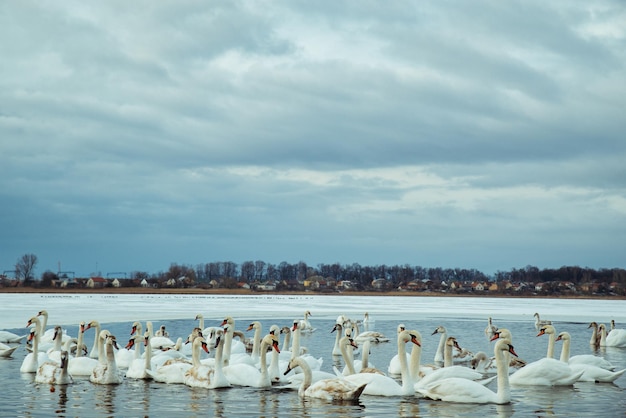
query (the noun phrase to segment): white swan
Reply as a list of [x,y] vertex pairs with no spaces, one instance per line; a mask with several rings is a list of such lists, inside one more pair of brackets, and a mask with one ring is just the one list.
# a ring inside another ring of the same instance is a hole
[[[157,355],[152,357],[150,369],[146,369],[146,374],[150,376],[155,381],[170,384],[184,384],[185,378],[185,374],[193,365],[192,361],[177,351],[170,350],[166,351],[159,351]],[[188,342],[191,342],[192,349],[191,354],[193,358],[193,343],[196,339],[201,337],[203,333],[193,332],[188,338]]]
[[98,359],[100,355],[100,349],[99,351],[100,342],[101,324],[96,320],[92,320],[86,325],[85,331],[93,328],[95,331],[94,339],[92,347],[89,353],[89,357],[93,359]]
[[165,325],[161,325],[157,331],[155,333],[155,337],[165,337],[169,338],[170,337],[169,333],[166,329],[166,327]]
[[200,363],[200,354],[202,350],[208,353],[209,352],[206,340],[204,337],[198,336],[193,340],[192,357],[192,366],[185,371],[184,376],[184,384],[191,387],[199,387],[208,388],[211,382],[211,378],[215,371],[215,367]]
[[11,356],[15,350],[20,346],[16,345],[12,347],[1,342],[0,343],[0,357],[2,357],[6,358],[11,357]]
[[[572,386],[580,377],[583,372],[574,372],[569,365],[565,363],[550,357],[546,357],[531,363],[529,363],[512,374],[511,373],[510,380],[511,385],[540,386]],[[548,356],[554,351],[555,332],[553,325],[546,325],[541,327],[540,331],[536,336],[547,335],[549,339],[548,350]]]
[[494,351],[498,370],[497,375],[497,392],[492,391],[480,383],[465,379],[459,378],[452,378],[440,380],[424,388],[417,389],[423,396],[432,399],[458,403],[485,403],[506,404],[511,401],[511,397],[509,381],[508,362],[504,357],[504,351],[516,355],[513,347],[508,340],[501,339],[495,344]]
[[335,337],[332,353],[333,356],[341,356],[341,351],[339,343],[344,334],[343,331],[343,325],[339,323],[337,323],[332,327],[334,328],[330,331],[331,333],[336,332]]
[[[358,373],[343,377],[356,386],[366,385],[362,394],[378,396],[402,396],[415,394],[414,383],[411,378],[406,357],[400,355],[399,357],[401,364],[401,377],[402,385],[398,384],[397,381],[390,377],[375,373]],[[406,352],[405,344],[409,342],[419,345],[416,336],[405,330],[398,335],[397,340],[397,348],[399,354]]]
[[22,342],[28,335],[28,334],[21,335],[21,336],[11,332],[4,330],[0,330],[0,343],[4,343],[6,344],[13,343],[18,344]]
[[34,382],[54,385],[55,384],[69,384],[73,383],[73,379],[68,370],[69,356],[66,350],[60,352],[60,365],[53,361],[49,361],[42,364],[37,370]]
[[260,344],[261,346],[261,334],[262,326],[259,321],[254,321],[247,327],[246,331],[254,330],[251,354],[250,356],[253,362],[258,362],[260,357],[261,349]]
[[192,357],[193,366],[186,371],[184,375],[184,383],[189,386],[196,387],[201,387],[211,389],[231,386],[230,382],[223,372],[223,355],[225,343],[225,337],[222,330],[218,330],[215,335],[216,354],[214,364],[203,364],[199,358],[201,349],[208,353],[206,341],[203,337],[199,336],[194,339],[193,343],[194,347]]
[[[390,375],[400,375],[401,373],[400,361],[399,360],[398,354],[395,354],[390,361],[388,366],[388,370],[387,370]],[[402,323],[397,325],[397,334],[399,334],[406,329],[405,325]],[[409,355],[405,353],[407,356]]]
[[[589,363],[581,362],[569,363],[570,357],[570,349],[571,337],[569,333],[565,332],[562,332],[557,336],[556,341],[563,341],[563,345],[561,353],[560,361],[569,364],[573,371],[577,372],[582,370],[583,374],[579,377],[578,381],[586,382],[607,383],[612,383],[624,373],[626,368],[616,372],[610,371]],[[589,355],[591,357],[595,358],[595,356]]]
[[[45,309],[38,312],[37,316],[42,316],[43,319],[40,324],[40,343],[52,342],[54,338],[56,331],[55,327],[50,329],[46,329],[48,321],[48,313]],[[62,342],[65,342],[69,336],[67,335],[66,330],[62,330]]]
[[609,361],[602,357],[590,354],[584,354],[572,356],[570,357],[569,349],[571,336],[568,333],[562,332],[557,337],[555,341],[563,340],[564,342],[561,354],[561,361],[567,362],[570,366],[581,363],[586,364],[593,365],[609,371],[614,371],[616,367]]
[[[416,382],[414,386],[415,390],[423,389],[436,382],[444,379],[453,378],[461,378],[474,381],[484,378],[482,374],[468,367],[457,365],[453,365],[452,354],[452,350],[459,347],[458,343],[455,337],[447,337],[444,352],[444,367],[436,369],[426,375]],[[489,382],[480,382],[484,385]]]
[[149,332],[151,336],[151,344],[154,349],[167,350],[175,348],[177,343],[172,340],[168,337],[164,336],[156,336],[153,331],[153,325],[151,321],[147,321],[146,324],[147,332]]
[[547,325],[552,325],[552,322],[548,320],[542,320],[540,317],[539,313],[535,312],[537,313],[534,313],[535,321],[535,327],[537,331],[540,331],[541,327]]
[[20,368],[20,372],[25,373],[36,373],[38,369],[39,365],[49,360],[47,354],[44,352],[39,351],[39,340],[37,327],[36,326],[31,329],[28,337],[28,341],[32,343],[32,352],[28,353],[23,360],[22,364]]
[[104,364],[100,362],[94,369],[90,377],[90,382],[97,384],[120,384],[123,380],[122,375],[117,367],[114,350],[118,348],[115,336],[111,335],[108,331],[104,330],[100,333],[100,337],[104,342],[104,353],[106,361]]
[[321,370],[323,362],[323,358],[316,358],[309,354],[304,353],[300,343],[301,340],[300,321],[295,320],[293,324],[292,333],[292,351],[291,349],[292,358],[299,357],[308,363],[312,371]]
[[[147,331],[143,337],[135,336],[133,344],[137,346],[135,349],[135,357],[129,365],[126,375],[127,378],[140,379],[149,379],[153,377],[146,371],[151,370],[151,360],[152,356],[151,337]],[[141,355],[141,350],[138,348],[143,344],[145,348],[145,353],[142,359]]]
[[435,329],[431,335],[440,334],[440,338],[437,349],[435,354],[434,361],[436,363],[442,363],[444,360],[444,350],[447,338],[447,332],[446,328],[440,325]]
[[286,375],[294,368],[299,367],[302,369],[304,378],[298,389],[299,396],[305,398],[316,398],[331,401],[357,401],[367,384],[363,384],[358,386],[344,379],[337,378],[320,380],[312,384],[312,372],[307,362],[298,356],[291,359],[285,374]]
[[304,314],[304,319],[300,322],[302,322],[301,327],[301,332],[307,333],[311,333],[315,331],[317,329],[312,326],[312,325],[309,320],[309,316],[312,316],[311,312],[308,309]]
[[599,325],[600,339],[600,347],[609,347],[626,348],[626,330],[622,329],[614,329],[607,335],[606,327],[603,323]]
[[269,333],[262,339],[261,344],[260,369],[261,373],[257,387],[272,387],[272,380],[270,377],[269,370],[267,364],[267,356],[266,354],[269,348],[271,348],[273,353],[276,352],[277,355],[280,351],[278,344],[278,338],[276,335]]

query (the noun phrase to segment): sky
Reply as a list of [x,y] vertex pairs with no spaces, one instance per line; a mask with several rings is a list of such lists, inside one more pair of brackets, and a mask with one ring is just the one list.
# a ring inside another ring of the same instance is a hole
[[0,270],[12,270],[22,254],[37,255],[37,278],[45,271],[73,271],[76,277],[117,272],[166,272],[172,263],[194,266],[215,261],[324,264],[399,265],[477,269],[487,274],[533,265],[543,269],[576,266],[595,268],[626,268],[626,4],[620,0],[585,2],[556,1],[386,2],[358,1],[137,1],[0,2]]

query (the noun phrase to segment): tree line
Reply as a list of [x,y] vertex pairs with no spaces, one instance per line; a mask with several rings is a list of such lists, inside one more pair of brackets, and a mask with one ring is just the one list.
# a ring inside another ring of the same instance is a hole
[[[300,282],[312,277],[330,278],[338,282],[345,281],[353,283],[357,290],[368,289],[373,281],[379,279],[385,280],[389,288],[396,288],[411,282],[425,282],[430,281],[435,283],[470,282],[503,282],[503,281],[532,283],[569,282],[575,285],[584,283],[617,284],[621,289],[626,289],[626,270],[619,268],[594,269],[586,267],[572,266],[565,266],[555,269],[550,268],[544,269],[529,265],[523,268],[514,268],[509,271],[498,271],[491,277],[476,269],[430,267],[414,266],[409,264],[364,266],[358,263],[347,264],[335,263],[330,264],[320,263],[313,267],[302,261],[295,263],[282,262],[275,264],[259,260],[244,262],[240,264],[230,261],[221,261],[197,264],[196,266],[172,263],[168,270],[150,274],[142,271],[132,271],[128,277],[133,280],[147,280],[153,283],[160,283],[167,280],[184,278],[187,283],[202,284],[217,282],[223,287],[235,287],[242,283],[252,284],[269,282],[286,284]],[[37,256],[33,254],[25,254],[17,260],[15,267],[15,277],[25,283],[36,281],[34,273],[37,262]],[[64,278],[62,274],[46,270],[41,276],[40,285],[50,285],[54,279]]]

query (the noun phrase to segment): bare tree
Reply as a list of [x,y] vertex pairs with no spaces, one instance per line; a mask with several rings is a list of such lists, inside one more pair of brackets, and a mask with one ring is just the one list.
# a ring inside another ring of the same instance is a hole
[[18,260],[15,266],[16,276],[17,279],[26,281],[34,279],[34,270],[38,260],[36,255],[32,254],[25,254]]

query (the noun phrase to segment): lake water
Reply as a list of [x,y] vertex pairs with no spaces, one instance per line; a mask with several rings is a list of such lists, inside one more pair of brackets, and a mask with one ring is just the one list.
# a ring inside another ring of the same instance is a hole
[[[218,326],[226,315],[234,316],[237,329],[252,337],[252,331],[244,332],[251,321],[260,320],[265,334],[271,325],[289,326],[307,310],[311,311],[310,323],[317,329],[313,334],[302,336],[302,344],[316,357],[323,359],[322,371],[333,372],[333,364],[342,367],[343,363],[331,355],[335,334],[330,332],[337,317],[341,314],[360,320],[366,310],[374,321],[370,328],[385,333],[393,342],[373,345],[369,361],[384,371],[397,350],[394,340],[398,323],[422,333],[422,363],[432,363],[440,336],[431,334],[438,325],[444,325],[463,347],[492,354],[493,346],[483,334],[490,315],[495,325],[513,331],[515,349],[521,358],[530,362],[545,356],[548,337],[536,337],[533,314],[538,311],[543,318],[552,320],[558,331],[568,331],[572,336],[572,355],[592,353],[605,357],[620,369],[626,368],[626,349],[604,349],[593,353],[588,343],[590,337],[589,322],[608,323],[613,318],[620,329],[626,326],[626,301],[549,299],[356,296],[329,295],[295,296],[272,295],[244,296],[196,295],[128,295],[0,294],[0,328],[24,335],[28,319],[44,308],[49,314],[48,327],[61,324],[69,335],[76,336],[79,322],[97,320],[123,343],[128,339],[133,321],[152,321],[156,329],[163,324],[173,337],[186,337],[198,322],[194,320],[197,313],[203,314],[206,326]],[[517,417],[537,416],[626,417],[626,374],[611,384],[577,383],[573,387],[512,388],[512,403],[503,406],[490,405],[454,404],[427,400],[414,396],[388,398],[363,395],[357,404],[333,404],[316,400],[301,400],[295,391],[276,388],[262,389],[238,387],[216,390],[194,389],[181,385],[126,379],[119,385],[94,385],[86,378],[76,376],[73,384],[54,388],[34,383],[34,374],[22,374],[19,370],[26,352],[23,343],[10,359],[0,359],[0,406],[4,416],[27,417],[69,416],[94,417],[203,416],[311,417],[331,415],[345,417],[465,417],[488,416]],[[94,332],[87,331],[86,344],[91,348]],[[487,386],[496,391],[495,381]],[[562,345],[556,343],[557,357]]]

